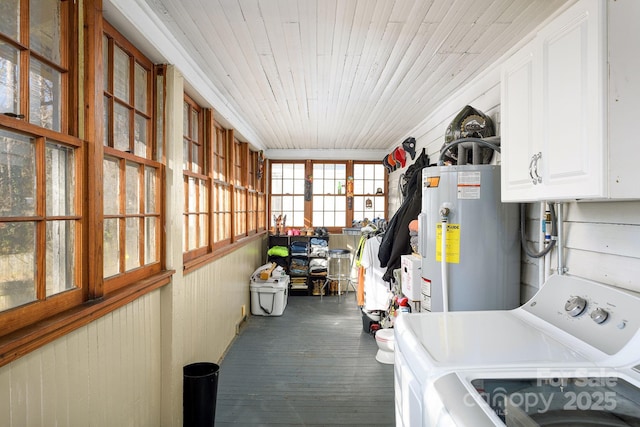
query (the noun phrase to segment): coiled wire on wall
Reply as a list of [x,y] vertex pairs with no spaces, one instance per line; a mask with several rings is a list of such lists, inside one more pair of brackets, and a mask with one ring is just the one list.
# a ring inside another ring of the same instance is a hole
[[521,245],[526,254],[530,257],[535,258],[540,258],[548,254],[555,245],[557,240],[557,221],[554,203],[552,201],[548,203],[551,216],[551,224],[552,230],[550,234],[551,238],[550,243],[542,250],[538,252],[533,251],[527,244],[526,239],[525,232],[526,210],[526,205],[521,203],[520,212],[520,221],[521,241]]

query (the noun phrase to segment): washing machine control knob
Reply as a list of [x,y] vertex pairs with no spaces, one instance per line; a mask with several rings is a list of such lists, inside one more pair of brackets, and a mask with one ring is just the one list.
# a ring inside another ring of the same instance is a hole
[[585,299],[579,296],[574,296],[569,298],[565,304],[565,311],[572,317],[576,317],[583,313],[586,307],[587,303]]
[[591,312],[591,316],[592,320],[598,324],[600,324],[604,322],[608,317],[609,313],[605,310],[601,308],[597,308]]

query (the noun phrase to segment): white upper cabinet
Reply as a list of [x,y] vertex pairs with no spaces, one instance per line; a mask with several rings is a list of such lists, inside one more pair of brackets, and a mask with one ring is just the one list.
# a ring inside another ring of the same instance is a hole
[[[640,176],[629,157],[640,157],[640,144],[633,148],[632,135],[619,130],[620,125],[628,130],[640,111],[637,104],[640,71],[639,60],[622,56],[622,49],[626,49],[629,57],[629,49],[636,49],[640,42],[640,31],[632,22],[622,27],[629,17],[640,17],[640,2],[629,0],[610,1],[584,0],[572,6],[538,32],[535,38],[505,62],[501,70],[502,146],[502,201],[538,201],[587,200],[640,198]],[[625,109],[618,104],[624,101]]]
[[540,59],[536,51],[537,43],[531,42],[516,53],[504,64],[501,74],[501,110],[502,114],[501,133],[501,179],[502,197],[503,201],[533,199],[537,198],[541,186],[532,184],[534,170],[527,167],[536,153],[540,152],[539,143],[540,139],[539,114],[540,90],[534,90],[539,84],[534,84],[534,77],[540,74],[538,70]]

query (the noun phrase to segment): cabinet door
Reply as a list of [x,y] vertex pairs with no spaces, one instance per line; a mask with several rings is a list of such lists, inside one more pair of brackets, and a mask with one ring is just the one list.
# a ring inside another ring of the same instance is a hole
[[606,39],[604,32],[605,3],[597,0],[586,0],[578,3],[554,20],[538,34],[542,56],[541,64],[542,68],[542,110],[541,114],[542,154],[539,164],[543,176],[544,198],[548,200],[573,199],[604,196],[604,167],[606,160],[603,128],[605,123],[604,96],[605,69],[604,50]]
[[539,186],[533,183],[530,168],[532,158],[540,149],[537,143],[539,136],[539,91],[534,90],[538,64],[539,55],[535,54],[536,45],[532,41],[506,61],[501,70],[501,188],[502,201],[506,202],[511,201],[535,200],[538,195]]

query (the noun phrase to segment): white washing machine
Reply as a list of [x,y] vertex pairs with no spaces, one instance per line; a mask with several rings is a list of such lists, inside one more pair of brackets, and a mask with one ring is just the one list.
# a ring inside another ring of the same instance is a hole
[[[395,327],[395,390],[396,424],[400,426],[462,425],[479,426],[478,421],[468,424],[451,422],[466,411],[465,397],[473,388],[465,373],[475,373],[480,380],[486,372],[498,371],[516,378],[530,377],[543,379],[545,370],[567,373],[566,378],[579,378],[574,374],[580,369],[611,369],[640,364],[640,332],[640,295],[586,280],[568,276],[552,276],[536,295],[526,304],[513,310],[405,314],[397,319]],[[504,425],[504,421],[488,416],[487,425]]]
[[619,427],[640,426],[640,365],[629,369],[599,368],[587,368],[557,369],[543,368],[531,370],[489,370],[449,372],[429,382],[425,394],[425,401],[428,425],[449,426],[517,426],[526,427],[549,426],[601,426]]

